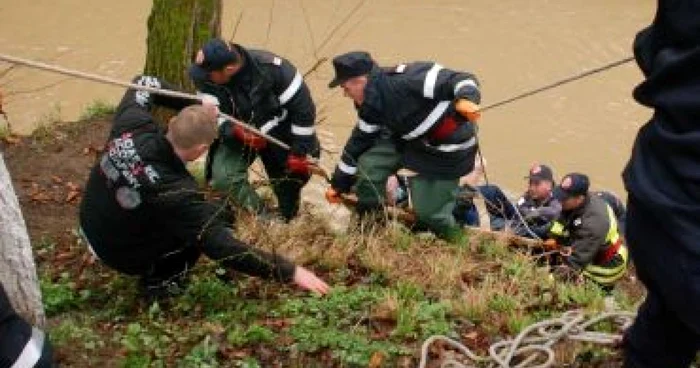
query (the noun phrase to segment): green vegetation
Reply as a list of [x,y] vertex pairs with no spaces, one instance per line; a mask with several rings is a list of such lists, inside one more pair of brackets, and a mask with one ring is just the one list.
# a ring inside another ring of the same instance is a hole
[[[261,225],[254,220],[240,219],[239,235],[261,247],[282,252],[323,272],[335,287],[329,296],[323,297],[306,294],[291,287],[240,276],[230,283],[218,280],[216,264],[204,261],[196,269],[185,295],[148,306],[137,296],[135,279],[115,274],[99,264],[78,275],[75,267],[59,267],[40,263],[42,292],[51,321],[50,333],[58,350],[66,353],[66,365],[104,364],[128,367],[261,367],[282,363],[286,366],[306,367],[323,366],[361,367],[378,358],[388,367],[416,363],[415,353],[423,340],[435,333],[459,338],[466,334],[488,342],[514,335],[530,324],[574,308],[583,308],[592,312],[602,310],[604,294],[595,286],[588,284],[568,284],[552,280],[530,256],[508,249],[505,245],[473,237],[469,244],[453,247],[429,237],[414,237],[400,229],[366,230],[361,237],[332,235],[323,224],[307,217],[286,225]],[[608,358],[615,352],[577,347],[572,356],[581,353],[586,360]],[[620,288],[613,295],[624,306],[636,302],[638,298]],[[39,247],[45,252],[59,251],[61,247],[46,239]],[[486,346],[466,339],[466,344],[484,354]],[[90,354],[96,349],[119,353],[105,355]],[[73,245],[71,251],[81,252]]]
[[0,141],[4,140],[11,136],[12,134],[9,125],[5,124],[1,124],[0,127]]
[[45,143],[57,138],[55,131],[55,124],[61,120],[62,110],[60,103],[54,103],[50,111],[47,112],[39,118],[31,135],[34,140],[40,143]]
[[104,118],[111,115],[115,113],[116,109],[116,105],[102,100],[93,100],[84,110],[81,114],[79,120],[83,121]]

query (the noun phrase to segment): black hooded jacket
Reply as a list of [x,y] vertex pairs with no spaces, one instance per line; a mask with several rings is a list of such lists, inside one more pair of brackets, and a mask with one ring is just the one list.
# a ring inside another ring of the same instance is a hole
[[627,190],[636,201],[655,214],[659,226],[674,237],[675,243],[663,245],[680,247],[700,258],[700,146],[700,19],[697,15],[700,10],[700,1],[684,0],[665,1],[661,0],[653,24],[639,33],[635,39],[634,48],[637,61],[646,78],[634,91],[634,98],[642,104],[654,109],[653,118],[639,130],[630,160],[623,174]]
[[[128,90],[118,107],[104,153],[90,174],[80,209],[80,222],[82,229],[98,257],[109,266],[126,273],[141,274],[159,256],[184,245],[200,247],[204,254],[228,267],[256,276],[273,277],[287,282],[293,277],[294,265],[280,257],[254,249],[234,238],[223,207],[206,202],[196,183],[150,113],[151,105],[159,105],[179,109],[195,102],[165,97],[141,91]],[[160,88],[170,88],[166,83],[154,77],[143,76],[135,78],[134,83]]]
[[[475,76],[469,73],[453,71],[433,62],[417,62],[408,64],[401,64],[393,68],[375,68],[370,72],[362,105],[357,107],[358,121],[345,147],[333,179],[333,187],[343,192],[350,189],[351,181],[347,178],[356,174],[358,158],[376,143],[378,137],[389,132],[403,153],[403,166],[424,176],[445,179],[458,178],[472,171],[476,152],[476,126],[455,113],[454,100],[464,98],[476,103],[480,102],[479,86]],[[431,133],[446,116],[455,116],[460,122],[458,128],[448,136],[439,140],[431,139]]]

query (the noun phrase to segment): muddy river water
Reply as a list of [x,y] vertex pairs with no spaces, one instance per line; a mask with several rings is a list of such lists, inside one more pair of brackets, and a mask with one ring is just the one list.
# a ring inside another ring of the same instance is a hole
[[[473,71],[482,80],[484,105],[490,104],[551,82],[629,56],[634,33],[652,20],[654,0],[461,0],[224,0],[223,37],[230,38],[235,28],[235,40],[247,46],[268,48],[292,60],[301,70],[309,70],[318,59],[361,48],[370,51],[381,64],[389,65],[404,61],[435,60],[448,67]],[[571,170],[589,173],[596,187],[622,192],[621,171],[638,127],[651,115],[631,99],[631,90],[642,78],[635,64],[629,64],[484,113],[481,125],[481,143],[488,162],[488,178],[518,192],[528,168],[534,161],[552,164],[558,177]],[[25,0],[0,0],[0,52],[17,56],[33,58],[124,80],[142,70],[145,54],[146,21],[151,7],[149,0]],[[59,117],[65,120],[77,119],[86,106],[97,99],[116,102],[123,91],[116,88],[21,68],[2,77],[0,85],[10,95],[5,106],[15,130],[26,134],[38,124]],[[324,126],[341,147],[354,123],[354,112],[340,91],[326,89],[333,72],[325,62],[306,79],[313,91]]]

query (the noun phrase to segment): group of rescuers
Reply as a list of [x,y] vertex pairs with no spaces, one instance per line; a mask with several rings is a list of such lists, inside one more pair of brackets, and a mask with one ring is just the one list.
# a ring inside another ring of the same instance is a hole
[[[584,174],[570,173],[556,185],[551,168],[540,163],[529,168],[527,192],[513,204],[496,185],[459,185],[475,166],[476,136],[480,97],[479,84],[472,74],[450,70],[431,62],[416,62],[388,68],[379,67],[366,52],[353,52],[334,57],[335,78],[329,87],[341,86],[356,106],[358,121],[339,161],[326,196],[331,203],[343,202],[349,192],[357,193],[356,211],[364,217],[378,212],[387,201],[399,207],[408,202],[415,216],[415,229],[426,229],[449,241],[461,241],[463,225],[479,224],[471,197],[478,192],[487,204],[492,229],[510,228],[520,236],[544,239],[562,254],[561,276],[589,279],[607,289],[622,277],[629,261],[624,239],[629,238],[638,276],[648,293],[635,321],[625,334],[625,367],[688,367],[695,360],[700,344],[700,261],[697,242],[700,237],[699,124],[700,7],[696,0],[659,0],[655,20],[635,37],[635,58],[646,78],[634,91],[635,100],[655,110],[653,117],[640,130],[623,177],[629,194],[627,221],[622,203],[607,192],[589,192],[589,180]],[[330,287],[312,272],[276,254],[260,251],[232,237],[232,217],[225,205],[207,202],[185,164],[208,152],[207,176],[213,188],[230,198],[232,207],[249,209],[264,219],[278,216],[267,208],[247,181],[248,167],[259,155],[271,180],[281,219],[291,220],[299,211],[300,191],[310,177],[320,146],[314,130],[315,107],[301,75],[287,60],[266,51],[251,50],[214,39],[200,49],[189,71],[199,90],[207,96],[192,102],[134,89],[127,91],[117,110],[105,150],[90,174],[80,211],[81,231],[90,249],[104,264],[123,273],[140,276],[140,285],[146,297],[168,296],[180,289],[187,273],[202,253],[230,269],[294,284],[323,295]],[[43,333],[17,315],[0,284],[0,367],[51,367],[51,348]],[[149,112],[154,104],[180,109],[164,131]],[[289,145],[289,151],[230,121],[219,119],[225,113]],[[142,75],[133,81],[143,86],[172,89],[165,81]],[[412,175],[396,175],[404,168]]]
[[[202,253],[229,269],[286,282],[320,294],[328,293],[330,287],[312,272],[276,254],[265,252],[233,238],[233,209],[245,209],[266,220],[291,221],[299,212],[301,190],[311,177],[321,151],[315,128],[315,104],[300,72],[287,60],[268,51],[250,49],[214,38],[198,51],[189,72],[201,98],[190,100],[134,89],[128,90],[118,106],[106,147],[90,174],[80,209],[80,229],[91,251],[103,263],[120,272],[140,276],[140,285],[146,296],[167,295],[182,288],[188,272]],[[472,73],[451,70],[433,62],[416,62],[380,68],[368,53],[357,51],[334,57],[335,76],[328,87],[341,87],[357,109],[357,122],[329,182],[326,198],[330,203],[342,203],[351,191],[356,195],[355,209],[361,217],[377,218],[393,193],[386,194],[387,184],[400,172],[412,173],[398,177],[400,193],[409,193],[414,228],[429,231],[448,241],[459,242],[465,236],[464,225],[475,225],[469,191],[479,191],[487,203],[493,230],[513,229],[518,235],[547,239],[548,245],[565,250],[556,271],[567,278],[584,276],[607,288],[624,275],[629,260],[618,220],[625,210],[619,200],[604,193],[589,192],[589,178],[576,172],[565,176],[556,188],[550,167],[536,164],[530,171],[528,192],[514,204],[496,186],[488,185],[473,188],[459,181],[474,169],[477,149],[476,135],[480,98],[479,83]],[[248,180],[249,167],[259,156],[279,205],[275,211],[262,200]],[[215,192],[223,194],[224,202],[207,200],[185,164],[207,153],[206,178]],[[180,110],[164,131],[150,113],[154,105]],[[174,89],[166,81],[148,75],[134,78],[134,84],[163,89]],[[287,148],[269,140],[268,136],[287,144]],[[255,128],[258,132],[248,129],[239,121]]]
[[[316,111],[310,92],[298,70],[287,60],[271,52],[246,48],[214,38],[199,50],[189,71],[201,98],[190,100],[129,88],[118,105],[105,149],[90,172],[80,209],[80,231],[94,257],[119,272],[140,277],[140,290],[149,301],[179,293],[186,284],[188,272],[203,254],[231,270],[294,284],[313,293],[326,294],[330,287],[314,273],[276,254],[257,249],[233,237],[233,209],[246,209],[265,219],[292,220],[299,212],[301,190],[310,179],[314,164],[321,154],[315,129]],[[478,225],[471,194],[479,191],[486,202],[493,230],[513,229],[517,235],[544,239],[568,250],[554,272],[568,279],[586,277],[607,288],[624,275],[628,260],[619,221],[625,208],[606,193],[590,193],[588,177],[577,173],[567,174],[556,188],[550,167],[536,164],[528,174],[529,188],[523,197],[512,204],[498,187],[491,185],[472,187],[459,181],[474,170],[477,147],[476,135],[480,98],[479,83],[473,74],[451,70],[433,62],[416,62],[380,68],[367,52],[350,52],[333,58],[335,76],[328,87],[340,86],[355,105],[358,119],[332,176],[326,198],[331,203],[341,203],[350,191],[356,194],[355,210],[361,217],[378,218],[388,200],[398,206],[408,201],[415,218],[414,228],[429,231],[448,241],[459,242],[464,236],[464,225]],[[41,364],[50,348],[34,341],[36,332],[9,310],[21,339],[2,348],[13,350],[5,355],[28,359],[19,349],[34,344],[32,359]],[[250,165],[260,157],[279,205],[276,212],[264,203],[247,178]],[[214,191],[224,194],[225,202],[208,200],[185,165],[207,153],[206,177]],[[180,111],[163,129],[150,112],[155,105]],[[148,87],[175,90],[168,82],[153,76],[137,76],[132,83]],[[222,117],[222,113],[286,144],[286,149],[235,122]],[[398,182],[387,195],[387,182]],[[402,169],[412,175],[396,175]],[[1,293],[0,303],[9,304]]]
[[[276,254],[264,252],[234,238],[232,209],[245,209],[266,220],[292,220],[299,212],[301,190],[310,179],[321,150],[315,127],[316,114],[314,102],[300,72],[289,61],[271,52],[251,49],[213,38],[198,51],[189,72],[201,99],[190,100],[134,89],[128,90],[118,106],[104,153],[91,171],[80,210],[80,229],[92,253],[105,264],[121,273],[141,276],[141,290],[148,296],[168,295],[184,283],[188,272],[202,253],[229,269],[295,284],[314,293],[326,294],[330,287],[313,273]],[[412,173],[398,177],[400,193],[409,193],[415,229],[430,231],[447,241],[458,242],[465,237],[464,225],[474,225],[474,207],[468,192],[479,191],[486,202],[494,231],[510,227],[519,235],[548,240],[551,246],[566,250],[558,272],[567,277],[584,276],[607,288],[624,275],[628,261],[618,220],[623,207],[613,196],[612,207],[604,196],[589,191],[588,177],[575,173],[566,175],[555,189],[551,168],[536,164],[529,174],[529,190],[513,205],[497,186],[487,185],[474,188],[459,181],[474,170],[477,147],[476,135],[480,98],[479,83],[473,74],[451,70],[433,62],[416,62],[380,68],[368,53],[357,51],[334,57],[335,76],[328,87],[342,87],[357,109],[357,122],[329,182],[326,198],[330,203],[342,203],[350,191],[356,194],[355,208],[360,217],[379,219],[388,198],[401,196],[386,191],[387,183],[400,172]],[[259,156],[279,205],[275,211],[262,200],[248,179],[249,167]],[[224,202],[206,200],[185,164],[207,153],[206,178],[215,192],[223,194]],[[149,112],[154,105],[180,110],[164,131]],[[135,77],[134,84],[163,89],[174,89],[166,81],[150,76]],[[287,144],[287,148],[269,140],[268,136]],[[238,122],[257,128],[256,133]]]

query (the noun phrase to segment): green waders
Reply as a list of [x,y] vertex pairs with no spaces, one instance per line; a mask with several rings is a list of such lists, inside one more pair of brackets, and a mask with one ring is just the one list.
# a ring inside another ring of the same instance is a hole
[[386,200],[386,185],[388,178],[396,173],[401,167],[401,156],[392,141],[388,139],[380,139],[377,144],[360,156],[358,163],[358,168],[357,181],[355,187],[355,192],[358,198],[357,210],[358,214],[363,215],[373,212],[381,208],[384,204]]
[[[419,176],[410,177],[408,181],[413,209],[417,216],[417,227],[428,229],[440,237],[450,241],[457,241],[463,237],[462,229],[454,218],[453,212],[456,202],[456,195],[459,185],[459,179],[436,179]],[[359,157],[358,164],[358,177],[355,189],[358,199],[357,211],[361,215],[380,209],[386,201],[386,185],[387,179],[401,168],[401,154],[389,139],[381,139],[378,143]]]
[[288,152],[276,146],[269,145],[259,153],[241,144],[233,144],[229,143],[219,145],[214,154],[211,167],[212,173],[211,187],[220,192],[228,193],[235,204],[256,213],[262,213],[266,210],[263,201],[248,180],[248,169],[258,155],[260,156],[278,201],[280,214],[288,221],[295,217],[299,209],[300,196],[301,190],[311,177],[309,176],[288,173],[286,167],[286,160]]
[[437,236],[449,241],[459,241],[464,236],[462,227],[456,222],[453,213],[456,203],[456,195],[459,188],[459,179],[442,179],[426,178],[419,175],[408,179],[410,198],[417,217],[417,226],[424,227],[434,232]]

